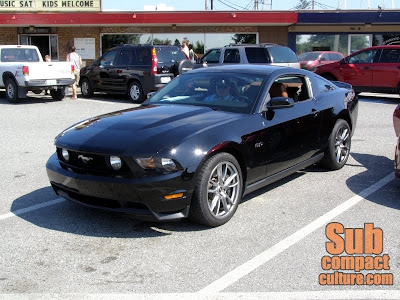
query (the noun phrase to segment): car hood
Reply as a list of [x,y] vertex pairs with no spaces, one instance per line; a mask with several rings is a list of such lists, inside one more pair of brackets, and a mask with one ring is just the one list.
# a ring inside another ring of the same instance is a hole
[[114,112],[89,119],[79,123],[63,131],[56,139],[56,146],[82,151],[120,155],[144,154],[148,153],[153,154],[161,150],[166,147],[175,147],[183,141],[195,134],[244,117],[244,115],[221,111],[216,111],[208,107],[204,107],[184,105],[153,105],[149,106],[144,106],[132,109]]

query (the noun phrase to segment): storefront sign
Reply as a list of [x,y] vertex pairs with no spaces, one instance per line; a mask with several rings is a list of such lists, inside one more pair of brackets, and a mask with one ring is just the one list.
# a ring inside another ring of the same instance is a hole
[[4,1],[0,1],[0,12],[33,12],[44,11],[48,12],[55,11],[60,12],[75,11],[101,11],[101,0],[30,0],[26,1],[16,0],[8,0]]
[[74,46],[76,47],[76,51],[82,58],[83,59],[95,59],[95,38],[74,38]]

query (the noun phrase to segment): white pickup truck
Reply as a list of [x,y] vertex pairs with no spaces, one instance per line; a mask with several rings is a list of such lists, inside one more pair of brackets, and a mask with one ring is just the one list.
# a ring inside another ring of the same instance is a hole
[[45,90],[50,90],[51,97],[55,100],[62,100],[65,95],[65,88],[70,85],[75,81],[74,73],[74,66],[69,62],[44,62],[40,53],[36,46],[16,45],[0,45],[0,89],[3,88],[6,90],[6,98],[11,103],[16,103],[21,98],[26,98],[28,90],[38,94]]

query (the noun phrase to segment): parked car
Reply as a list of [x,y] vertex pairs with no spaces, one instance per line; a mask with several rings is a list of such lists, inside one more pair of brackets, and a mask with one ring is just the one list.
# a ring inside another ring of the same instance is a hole
[[0,48],[0,88],[4,88],[6,91],[5,95],[7,100],[11,103],[16,103],[22,98],[26,98],[28,90],[38,94],[49,89],[51,97],[55,100],[62,100],[65,95],[65,88],[72,84],[75,80],[74,73],[74,66],[67,62],[44,62],[41,54],[39,50],[36,46],[24,45],[2,45]]
[[358,51],[337,62],[320,66],[316,68],[315,72],[320,75],[330,80],[338,80],[351,84],[356,92],[373,92],[396,93],[400,93],[400,45],[390,45],[386,46],[375,46]]
[[285,66],[300,68],[300,64],[295,53],[289,47],[273,44],[264,43],[262,44],[240,44],[227,46],[219,48],[213,48],[207,51],[202,58],[198,59],[194,67],[196,68],[216,66],[226,64],[263,64]]
[[311,71],[315,71],[315,68],[320,65],[331,63],[343,59],[344,57],[342,53],[331,51],[313,51],[311,52],[306,52],[298,56],[298,60],[300,61],[301,68]]
[[210,226],[218,226],[225,223],[234,215],[242,196],[317,162],[331,170],[341,169],[349,158],[352,134],[355,130],[358,111],[358,100],[350,85],[338,82],[333,83],[311,72],[299,69],[257,65],[235,65],[193,70],[177,77],[139,107],[110,113],[85,120],[61,132],[55,139],[56,151],[47,162],[47,172],[51,185],[58,195],[86,206],[116,212],[131,214],[137,218],[165,221],[189,217],[194,221]]
[[156,91],[175,77],[180,74],[192,69],[193,65],[177,46],[129,45],[122,45],[111,49],[105,53],[89,67],[82,68],[80,74],[80,80],[81,92],[84,97],[91,97],[95,91],[110,93],[121,94],[127,94],[133,102],[143,102],[149,92]]
[[394,162],[395,172],[395,176],[400,179],[400,105],[398,105],[395,110],[393,116],[393,123],[395,132],[398,139],[397,138],[397,142],[395,150],[395,158]]

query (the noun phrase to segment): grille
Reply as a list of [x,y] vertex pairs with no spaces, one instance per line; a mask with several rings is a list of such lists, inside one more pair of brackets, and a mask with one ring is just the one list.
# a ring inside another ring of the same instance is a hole
[[65,169],[72,170],[73,172],[83,174],[88,174],[112,177],[118,176],[123,177],[131,177],[135,175],[135,170],[132,171],[128,165],[126,159],[121,158],[123,162],[120,170],[114,170],[111,166],[109,162],[109,155],[105,155],[99,154],[68,150],[69,154],[69,162],[65,161],[61,153],[61,148],[57,148],[57,155],[61,165]]

